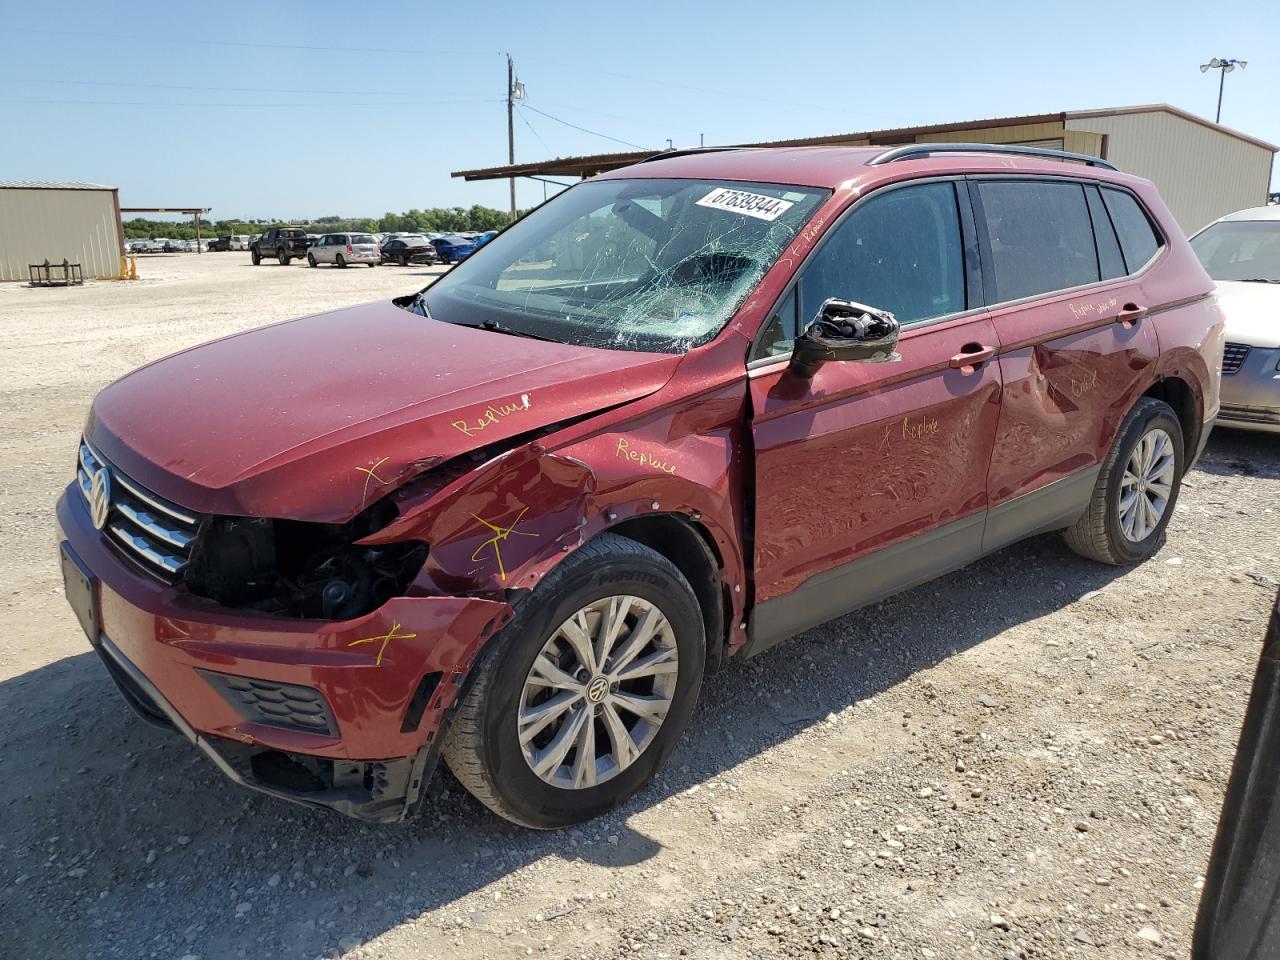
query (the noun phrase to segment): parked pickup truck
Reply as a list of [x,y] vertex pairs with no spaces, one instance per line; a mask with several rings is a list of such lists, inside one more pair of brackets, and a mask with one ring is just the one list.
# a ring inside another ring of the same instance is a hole
[[250,247],[251,258],[254,265],[258,265],[266,257],[275,257],[281,265],[288,265],[292,259],[305,257],[310,242],[305,231],[299,228],[280,228],[274,227],[265,231]]

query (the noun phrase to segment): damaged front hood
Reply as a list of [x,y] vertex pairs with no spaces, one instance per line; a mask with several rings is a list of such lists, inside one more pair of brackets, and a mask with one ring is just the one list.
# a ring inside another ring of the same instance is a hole
[[447,324],[402,309],[387,301],[322,314],[249,331],[183,351],[143,367],[104,389],[94,401],[85,435],[119,469],[154,492],[186,508],[206,513],[340,522],[419,473],[465,452],[651,394],[670,378],[679,356],[596,349],[534,340]]

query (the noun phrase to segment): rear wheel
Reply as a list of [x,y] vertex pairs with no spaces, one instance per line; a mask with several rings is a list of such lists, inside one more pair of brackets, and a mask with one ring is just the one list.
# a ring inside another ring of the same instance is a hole
[[688,721],[701,685],[706,641],[697,600],[684,576],[660,553],[626,538],[606,534],[583,546],[552,572],[520,605],[515,618],[496,638],[483,656],[442,751],[458,781],[494,812],[520,825],[548,829],[581,822],[604,813],[643,787],[666,761]]
[[277,258],[280,265],[287,266],[291,263],[291,258],[286,248],[279,248],[277,251]]
[[407,267],[410,261],[409,256],[405,254],[401,254],[398,260],[399,264],[403,267]]
[[347,263],[342,255],[343,254],[337,254],[335,260],[336,266],[343,268],[347,267]]
[[1140,399],[1122,424],[1098,476],[1088,510],[1065,535],[1068,546],[1081,555],[1100,562],[1117,565],[1132,564],[1147,559],[1158,550],[1176,504],[1185,463],[1182,427],[1173,410],[1163,402],[1146,396]]

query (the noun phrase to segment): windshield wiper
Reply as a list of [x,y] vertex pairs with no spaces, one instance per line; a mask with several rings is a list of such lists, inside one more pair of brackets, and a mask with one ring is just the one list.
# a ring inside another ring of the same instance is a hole
[[1262,278],[1240,278],[1239,282],[1267,283],[1274,284],[1280,283],[1280,279]]
[[491,319],[487,319],[478,324],[457,324],[475,329],[481,329],[492,332],[549,342],[562,342],[554,338],[543,336],[510,327]]
[[415,294],[410,306],[415,309],[426,319],[434,319],[431,315],[428,308],[426,300],[427,287],[424,289]]

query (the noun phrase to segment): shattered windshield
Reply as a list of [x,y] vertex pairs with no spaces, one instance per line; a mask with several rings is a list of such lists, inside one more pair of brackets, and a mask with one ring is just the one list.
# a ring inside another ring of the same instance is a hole
[[637,179],[592,181],[575,186],[488,242],[480,251],[432,285],[420,299],[434,319],[471,326],[498,326],[509,332],[587,346],[657,352],[680,352],[712,339],[826,196],[827,190],[758,183],[730,183],[702,180]]

